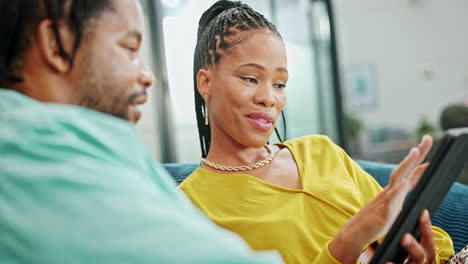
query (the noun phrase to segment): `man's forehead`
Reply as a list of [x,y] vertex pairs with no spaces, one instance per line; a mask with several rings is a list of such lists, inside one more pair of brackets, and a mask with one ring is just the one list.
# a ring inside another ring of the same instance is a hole
[[109,12],[105,12],[101,18],[101,24],[106,27],[111,27],[123,31],[142,32],[144,26],[143,13],[140,4],[138,0],[113,0],[113,7]]

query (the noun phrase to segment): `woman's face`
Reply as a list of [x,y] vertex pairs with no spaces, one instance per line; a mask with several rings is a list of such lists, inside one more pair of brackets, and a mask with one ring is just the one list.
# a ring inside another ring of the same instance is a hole
[[282,40],[272,32],[264,30],[243,33],[244,41],[234,45],[230,51],[222,55],[218,65],[211,68],[211,79],[209,86],[209,112],[212,140],[233,140],[241,145],[251,147],[261,147],[267,143],[275,127],[277,119],[286,102],[285,86],[288,79],[286,52]]

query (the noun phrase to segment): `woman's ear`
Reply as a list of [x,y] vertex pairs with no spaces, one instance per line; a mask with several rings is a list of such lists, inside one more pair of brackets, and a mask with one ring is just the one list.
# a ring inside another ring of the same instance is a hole
[[213,73],[211,70],[207,69],[200,69],[197,74],[197,87],[199,94],[203,97],[201,98],[205,98],[205,96],[210,94],[211,86],[212,85]]

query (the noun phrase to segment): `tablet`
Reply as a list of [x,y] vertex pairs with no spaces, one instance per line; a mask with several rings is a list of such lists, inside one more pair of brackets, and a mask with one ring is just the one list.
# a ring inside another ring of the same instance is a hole
[[461,172],[465,163],[468,159],[468,128],[460,128],[447,131],[435,152],[429,166],[416,186],[408,196],[404,204],[401,212],[381,245],[378,246],[372,259],[370,264],[383,264],[389,262],[400,264],[406,259],[407,253],[400,243],[402,236],[406,233],[410,233],[418,240],[420,236],[418,222],[419,217],[424,209],[427,209],[432,216],[448,192],[451,186]]

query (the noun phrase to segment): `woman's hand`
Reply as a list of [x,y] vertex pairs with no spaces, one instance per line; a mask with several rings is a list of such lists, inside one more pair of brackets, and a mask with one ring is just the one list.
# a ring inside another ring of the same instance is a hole
[[410,234],[405,234],[401,240],[402,245],[408,253],[408,259],[403,263],[408,264],[433,264],[435,260],[435,248],[430,217],[428,211],[424,210],[420,217],[419,222],[421,237],[421,244]]
[[[356,263],[359,255],[365,245],[373,242],[387,234],[400,212],[407,193],[413,189],[428,166],[428,164],[420,165],[433,145],[431,136],[425,136],[422,140],[418,147],[413,148],[407,156],[392,174],[388,186],[368,204],[355,215],[350,220],[342,229],[332,242],[329,247],[330,252],[335,258],[343,263]],[[409,251],[412,260],[418,261],[423,250],[427,261],[435,255],[433,248],[432,230],[429,235],[424,224],[421,231],[424,237],[420,245],[416,240],[407,239],[406,234],[402,239],[402,246]]]

